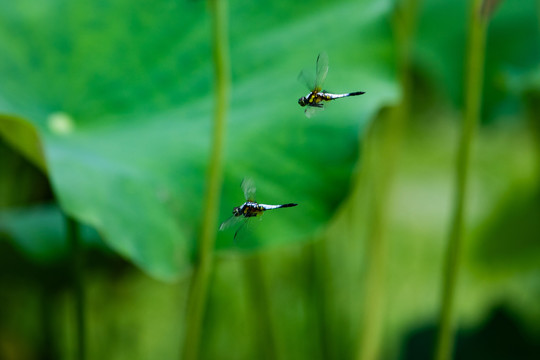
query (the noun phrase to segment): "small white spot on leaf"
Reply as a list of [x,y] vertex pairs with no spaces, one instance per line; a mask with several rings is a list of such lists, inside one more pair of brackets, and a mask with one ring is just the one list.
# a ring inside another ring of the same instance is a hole
[[58,135],[66,135],[72,133],[74,129],[75,124],[72,118],[67,114],[63,112],[54,112],[56,113],[51,113],[48,117],[47,121],[47,125],[50,131]]

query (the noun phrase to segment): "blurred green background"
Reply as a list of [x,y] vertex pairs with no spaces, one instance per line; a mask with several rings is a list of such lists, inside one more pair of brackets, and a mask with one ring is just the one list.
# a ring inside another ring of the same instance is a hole
[[[264,203],[298,202],[299,206],[267,213],[236,243],[232,231],[219,232],[204,320],[200,358],[211,359],[431,359],[441,303],[442,267],[454,198],[455,160],[462,117],[469,10],[468,1],[417,0],[389,1],[274,1],[261,4],[239,0],[229,0],[228,12],[232,83],[224,155],[224,181],[218,221],[227,220],[233,207],[242,203],[241,179],[251,176],[257,185],[257,200]],[[185,308],[199,234],[211,138],[214,95],[211,18],[205,1],[52,0],[45,3],[26,0],[0,3],[0,213],[0,359],[77,359],[77,305],[84,315],[84,345],[87,359],[179,359],[185,332]],[[501,1],[487,26],[481,124],[474,139],[466,213],[466,236],[459,270],[455,359],[538,359],[540,353],[540,2],[532,0]],[[309,91],[296,79],[302,68],[314,72],[318,52],[326,51],[331,62],[324,89],[335,92],[366,91],[365,95],[336,101],[318,115],[307,120],[296,100]],[[68,217],[80,223],[81,249],[69,242]],[[369,357],[363,348],[377,349]]]

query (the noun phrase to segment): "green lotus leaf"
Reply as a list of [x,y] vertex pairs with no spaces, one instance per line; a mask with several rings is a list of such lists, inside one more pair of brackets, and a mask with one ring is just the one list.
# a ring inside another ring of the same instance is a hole
[[[190,267],[200,227],[212,129],[213,99],[213,70],[209,16],[204,2],[152,1],[135,2],[124,0],[88,2],[55,0],[40,4],[30,1],[5,2],[0,5],[0,44],[5,53],[0,59],[0,127],[2,136],[37,160],[37,152],[7,129],[6,121],[18,122],[16,128],[24,128],[23,122],[31,123],[42,145],[45,166],[61,210],[98,230],[110,247],[159,279],[173,279]],[[309,238],[322,228],[346,194],[357,160],[361,132],[380,108],[395,101],[398,95],[389,18],[390,1],[275,2],[262,5],[234,0],[229,9],[232,85],[226,140],[223,193],[219,209],[221,222],[243,201],[240,183],[245,176],[253,178],[258,187],[257,200],[266,203],[296,202],[298,207],[266,213],[251,237],[235,244],[229,231],[219,234],[217,248],[238,249],[288,243]],[[327,51],[331,67],[324,87],[335,92],[366,91],[364,96],[339,100],[319,115],[307,120],[296,100],[308,92],[296,78],[302,68],[314,68],[318,52]]]
[[[48,204],[30,206],[23,208],[0,211],[0,233],[8,234],[13,238],[14,242],[22,253],[26,254],[32,261],[39,263],[51,263],[65,259],[69,252],[69,246],[66,233],[66,220],[57,206]],[[99,247],[103,248],[103,245],[94,229],[84,226],[81,231],[81,238],[86,246]]]

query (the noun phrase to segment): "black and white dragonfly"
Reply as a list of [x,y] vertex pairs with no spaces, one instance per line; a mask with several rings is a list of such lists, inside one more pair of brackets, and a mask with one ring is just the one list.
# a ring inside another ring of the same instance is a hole
[[245,225],[249,220],[262,215],[265,211],[270,210],[298,206],[294,203],[290,203],[279,205],[270,205],[257,203],[255,200],[255,195],[256,189],[252,179],[247,178],[242,181],[242,187],[246,201],[243,205],[238,206],[233,209],[233,216],[221,224],[219,230],[224,230],[240,224],[234,235],[234,239],[236,239],[238,233]]
[[339,94],[330,93],[322,89],[322,85],[328,72],[328,58],[327,53],[323,52],[318,55],[316,63],[316,73],[314,81],[309,78],[303,70],[299,75],[299,79],[305,83],[310,91],[306,96],[301,97],[298,101],[299,105],[306,108],[305,110],[305,114],[308,118],[314,115],[317,110],[322,110],[325,102],[341,98],[360,95],[364,94],[366,92],[361,91]]

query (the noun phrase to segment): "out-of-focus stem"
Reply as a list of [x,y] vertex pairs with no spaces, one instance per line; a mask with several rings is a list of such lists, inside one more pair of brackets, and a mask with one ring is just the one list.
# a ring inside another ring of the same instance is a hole
[[465,87],[464,93],[465,97],[463,121],[458,150],[456,168],[456,183],[454,207],[450,232],[445,257],[443,280],[442,302],[440,316],[439,328],[435,356],[436,360],[449,360],[452,356],[454,307],[457,281],[460,262],[460,255],[463,239],[468,172],[469,168],[471,148],[476,128],[480,117],[486,30],[487,26],[487,17],[481,14],[482,0],[474,0],[471,4],[471,12],[469,24]]
[[202,327],[209,283],[212,268],[213,254],[217,228],[219,203],[223,177],[223,160],[226,120],[228,111],[230,90],[230,66],[228,32],[228,0],[209,0],[209,6],[212,18],[212,42],[215,77],[215,103],[212,144],[206,190],[203,205],[203,220],[197,258],[188,296],[185,335],[182,360],[197,360],[201,343]]
[[384,322],[383,315],[385,302],[386,264],[386,226],[388,219],[388,206],[396,165],[403,136],[406,121],[409,114],[410,98],[410,44],[414,32],[418,0],[406,0],[398,2],[395,11],[394,33],[396,42],[398,75],[400,79],[402,95],[400,102],[382,119],[380,133],[374,131],[369,135],[374,137],[376,149],[367,152],[376,152],[382,154],[376,164],[369,167],[373,181],[373,197],[370,208],[371,216],[369,223],[368,241],[366,251],[368,264],[365,290],[366,300],[364,308],[359,351],[357,355],[357,360],[370,360],[379,358],[381,346],[381,336]]
[[257,347],[259,350],[258,358],[271,360],[279,358],[276,351],[275,340],[275,333],[273,329],[272,322],[271,305],[267,288],[268,285],[264,273],[263,262],[263,258],[260,253],[254,253],[244,258],[242,262],[244,266],[244,273],[250,302],[256,315],[255,324],[256,338],[258,342]]
[[83,267],[83,253],[79,233],[79,225],[76,220],[68,216],[66,219],[66,226],[68,242],[70,247],[72,274],[72,284],[73,288],[75,309],[76,333],[77,344],[76,348],[77,354],[77,359],[86,360],[86,338],[85,334],[86,326],[84,313],[85,305]]

